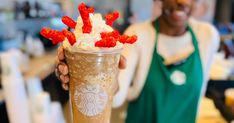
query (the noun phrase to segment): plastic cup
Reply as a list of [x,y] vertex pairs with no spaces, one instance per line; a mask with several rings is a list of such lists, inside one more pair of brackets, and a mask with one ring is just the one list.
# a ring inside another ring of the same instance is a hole
[[81,51],[72,52],[65,49],[65,59],[69,69],[69,74],[70,78],[69,87],[70,100],[72,112],[72,117],[73,123],[110,123],[112,104],[114,93],[115,88],[117,82],[118,72],[119,72],[118,68],[121,49],[113,50],[109,52],[99,52],[93,53]]

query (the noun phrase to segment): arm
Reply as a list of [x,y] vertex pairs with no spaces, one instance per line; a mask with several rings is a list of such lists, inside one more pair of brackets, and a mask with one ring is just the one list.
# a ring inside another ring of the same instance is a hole
[[215,54],[217,53],[220,43],[220,36],[217,30],[212,25],[208,24],[207,23],[206,28],[210,30],[206,32],[208,33],[206,34],[209,34],[211,38],[211,40],[205,44],[209,46],[205,49],[207,50],[205,56],[205,62],[203,63],[204,65],[204,84],[202,89],[202,93],[200,94],[203,94],[203,96],[206,90],[207,84],[210,78],[210,73],[211,67],[213,63]]
[[[137,65],[138,57],[137,48],[136,44],[132,45],[125,45],[124,49],[122,53],[122,54],[127,60],[126,64],[126,69],[122,70],[120,70],[118,81],[119,81],[119,89],[114,98],[113,105],[114,108],[117,107],[121,106],[125,101],[127,97],[128,91],[129,88],[132,82],[132,80],[134,77],[135,69]],[[125,34],[130,35],[136,34],[134,30],[135,30],[134,28],[130,27],[130,29],[129,27],[125,33]]]

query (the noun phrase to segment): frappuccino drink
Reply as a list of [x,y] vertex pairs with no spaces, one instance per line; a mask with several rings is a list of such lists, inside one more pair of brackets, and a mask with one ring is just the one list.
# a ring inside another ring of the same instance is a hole
[[71,104],[72,114],[73,123],[110,123],[111,111],[113,97],[115,92],[114,93],[117,84],[118,72],[118,68],[120,56],[121,51],[124,43],[133,44],[137,39],[136,35],[132,36],[122,35],[117,31],[112,28],[112,24],[119,16],[119,12],[114,12],[106,15],[104,20],[101,14],[95,14],[93,8],[86,7],[85,3],[81,3],[78,7],[80,14],[76,22],[70,18],[66,16],[62,17],[62,22],[75,31],[68,31],[66,28],[61,31],[54,30],[47,28],[43,28],[40,33],[45,37],[51,40],[54,44],[61,43],[64,49],[65,53],[65,60],[68,66],[70,79],[69,85],[70,99]]

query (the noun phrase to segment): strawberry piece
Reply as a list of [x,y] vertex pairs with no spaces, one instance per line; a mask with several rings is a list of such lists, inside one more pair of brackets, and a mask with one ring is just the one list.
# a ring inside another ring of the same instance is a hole
[[62,18],[62,22],[69,27],[73,29],[75,29],[75,28],[77,24],[76,22],[69,17],[67,16],[63,16]]
[[62,30],[63,36],[64,34],[67,38],[69,42],[72,46],[76,43],[76,38],[74,34],[74,33],[71,32],[66,29],[64,29]]
[[112,13],[108,14],[105,16],[106,20],[106,24],[110,26],[112,26],[114,21],[118,19],[119,17],[119,12],[115,11]]
[[94,8],[88,8],[85,3],[81,3],[78,7],[78,9],[80,13],[83,23],[83,25],[82,29],[83,33],[90,33],[92,31],[92,27],[89,15],[90,13],[94,13]]

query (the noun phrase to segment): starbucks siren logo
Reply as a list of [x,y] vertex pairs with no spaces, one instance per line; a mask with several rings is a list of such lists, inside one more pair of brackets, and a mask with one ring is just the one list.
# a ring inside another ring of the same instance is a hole
[[108,96],[106,92],[98,85],[90,85],[86,84],[88,85],[80,85],[80,86],[76,88],[74,96],[75,104],[80,112],[85,115],[88,116],[95,116],[101,113],[104,109],[106,105],[108,100]]
[[175,71],[171,74],[171,78],[170,76],[172,82],[177,85],[182,85],[186,83],[186,74],[184,72],[176,70],[177,71]]

